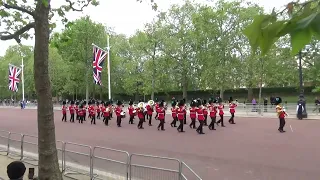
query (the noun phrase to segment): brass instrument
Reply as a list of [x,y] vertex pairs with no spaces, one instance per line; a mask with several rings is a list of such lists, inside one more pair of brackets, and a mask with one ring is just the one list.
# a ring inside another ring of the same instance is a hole
[[144,104],[145,103],[142,102],[138,103],[138,105],[137,105],[139,109],[140,107],[140,110],[143,110],[144,108]]
[[148,103],[151,107],[152,106],[156,103],[152,100],[149,100]]

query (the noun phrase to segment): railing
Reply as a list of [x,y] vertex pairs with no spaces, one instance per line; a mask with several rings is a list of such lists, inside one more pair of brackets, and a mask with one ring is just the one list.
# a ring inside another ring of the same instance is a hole
[[[142,180],[146,179],[155,180],[202,180],[199,175],[194,172],[187,164],[177,159],[172,158],[155,156],[142,154],[129,154],[128,152],[99,146],[93,147],[87,145],[68,142],[58,141],[56,142],[60,168],[64,176],[71,178],[76,179],[77,175],[86,175],[90,180],[98,179],[136,180]],[[0,130],[0,154],[5,155],[11,158],[17,159],[34,166],[38,166],[38,136],[10,132]]]

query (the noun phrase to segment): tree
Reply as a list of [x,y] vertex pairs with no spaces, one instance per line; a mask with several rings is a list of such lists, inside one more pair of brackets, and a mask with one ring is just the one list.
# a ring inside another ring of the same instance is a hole
[[290,2],[285,8],[278,12],[274,8],[271,14],[262,14],[255,16],[254,21],[249,25],[248,25],[244,31],[244,33],[248,38],[253,51],[256,51],[258,47],[261,51],[261,54],[264,55],[269,51],[274,43],[281,37],[288,35],[290,35],[291,43],[291,55],[295,55],[308,44],[310,43],[313,36],[319,40],[320,40],[320,27],[319,23],[320,17],[320,13],[318,10],[320,0],[309,0],[305,2]]
[[49,49],[50,20],[55,12],[61,16],[64,23],[68,21],[65,13],[71,10],[74,11],[82,11],[84,7],[88,6],[89,4],[98,5],[96,0],[83,1],[79,0],[76,1],[66,0],[67,5],[64,5],[57,9],[51,9],[50,0],[38,0],[34,2],[35,6],[30,5],[26,5],[26,1],[7,1],[0,0],[0,8],[1,24],[6,24],[6,32],[0,32],[0,40],[6,40],[15,39],[19,43],[21,42],[21,38],[28,38],[29,36],[28,31],[33,28],[35,32],[34,61],[34,75],[35,87],[38,100],[37,118],[38,120],[38,136],[39,170],[39,179],[50,180],[62,180],[62,175],[59,168],[56,144],[52,96],[51,84],[49,74],[49,61],[48,63]]

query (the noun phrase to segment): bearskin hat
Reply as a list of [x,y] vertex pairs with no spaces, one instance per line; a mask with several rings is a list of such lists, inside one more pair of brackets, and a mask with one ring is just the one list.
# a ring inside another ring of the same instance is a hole
[[66,101],[63,101],[62,104],[65,105],[66,105]]
[[276,97],[275,100],[275,105],[281,104],[282,102],[282,101],[281,97]]
[[93,104],[97,103],[95,101],[95,100],[92,99],[91,102]]
[[98,100],[96,103],[96,105],[99,105],[100,104]]
[[177,105],[176,101],[174,101],[171,103],[172,107],[175,107]]
[[129,102],[129,105],[133,105],[133,101],[131,99]]
[[80,104],[80,108],[83,108],[85,106],[82,104]]
[[191,101],[190,105],[191,107],[195,107],[196,106],[196,102],[195,101]]
[[105,104],[105,102],[103,101],[101,101],[101,104]]
[[197,107],[201,106],[201,99],[197,99],[197,106],[196,104]]
[[77,102],[74,104],[79,105],[79,101],[75,101]]
[[164,105],[164,101],[163,100],[159,103],[159,107],[163,107]]
[[119,99],[117,102],[118,107],[119,106],[123,104],[122,103]]
[[75,104],[74,101],[71,101],[70,104],[73,105]]
[[203,100],[202,105],[206,105],[207,103],[207,101],[205,100]]
[[178,105],[180,106],[184,106],[184,101],[182,100],[180,100]]

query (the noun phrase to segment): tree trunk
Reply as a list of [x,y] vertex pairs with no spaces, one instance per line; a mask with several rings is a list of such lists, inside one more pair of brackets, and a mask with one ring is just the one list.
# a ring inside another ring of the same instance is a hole
[[[48,18],[49,14],[50,6],[46,7],[42,1],[37,1],[35,12],[36,12],[35,29],[34,66],[34,73],[35,87],[37,95],[38,105],[37,113],[38,127],[38,142],[39,164],[39,179],[44,180],[62,180],[62,173],[60,172],[57,153],[55,133],[54,117],[53,108],[52,97],[51,82],[49,76],[48,66],[49,32],[49,22]],[[47,0],[48,4],[50,5],[50,0]]]
[[246,98],[248,98],[246,103],[251,103],[251,101],[253,98],[253,90],[250,86],[250,89],[248,86],[248,97]]
[[220,88],[220,94],[219,95],[222,100],[224,100],[224,89],[222,88]]

